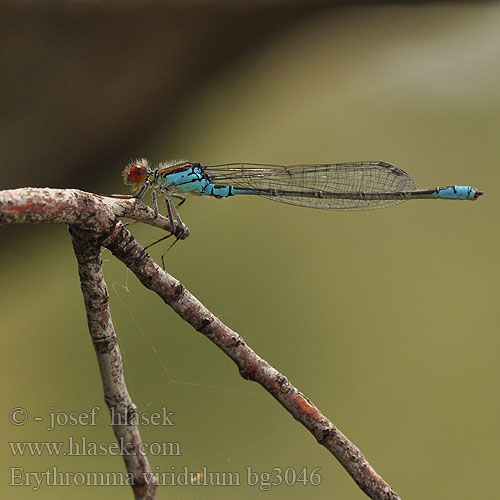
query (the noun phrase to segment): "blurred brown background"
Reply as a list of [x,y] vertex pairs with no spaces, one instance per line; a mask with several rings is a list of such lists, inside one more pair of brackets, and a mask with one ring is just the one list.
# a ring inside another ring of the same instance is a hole
[[[181,213],[192,234],[167,257],[167,268],[266,359],[284,373],[348,435],[403,498],[496,498],[499,454],[498,330],[496,310],[499,297],[498,177],[500,120],[500,5],[493,2],[214,2],[4,2],[0,16],[2,189],[26,186],[73,187],[100,193],[127,192],[119,176],[125,162],[144,155],[154,163],[178,157],[208,164],[243,161],[283,164],[375,160],[391,161],[411,173],[419,187],[467,183],[487,192],[478,202],[412,202],[386,210],[355,213],[322,212],[252,198],[223,200],[190,197]],[[181,457],[149,456],[155,472],[190,471],[238,472],[241,487],[164,487],[158,498],[365,498],[332,457],[259,388],[241,379],[232,364],[139,284],[108,252],[103,252],[113,316],[123,353],[128,387],[140,411],[175,411],[175,427],[146,426],[141,433],[148,443],[180,442]],[[16,406],[26,408],[31,418],[25,426],[5,425],[3,496],[21,498],[131,498],[128,487],[12,486],[12,467],[39,473],[56,467],[59,472],[123,471],[121,458],[107,454],[96,456],[15,456],[8,442],[68,442],[69,437],[100,443],[113,443],[81,299],[76,266],[66,228],[58,226],[0,227],[2,251],[0,312],[4,345],[2,369],[3,416]],[[276,485],[267,492],[247,484],[247,467],[256,472],[321,470],[321,485]],[[49,411],[83,412],[102,406],[98,427],[64,426],[49,432],[33,416],[47,417]],[[145,245],[161,236],[154,228],[137,225],[130,230]],[[150,251],[158,259],[164,249],[159,245]]]
[[10,2],[2,14],[2,124],[1,145],[5,160],[16,163],[16,168],[7,169],[2,179],[2,186],[23,185],[27,178],[31,185],[52,185],[63,177],[54,166],[59,165],[69,182],[86,182],[85,187],[92,188],[105,162],[123,158],[123,150],[146,140],[162,126],[173,130],[189,99],[223,73],[230,71],[240,58],[247,57],[325,7],[325,2],[223,2],[218,1],[172,2],[77,2]]

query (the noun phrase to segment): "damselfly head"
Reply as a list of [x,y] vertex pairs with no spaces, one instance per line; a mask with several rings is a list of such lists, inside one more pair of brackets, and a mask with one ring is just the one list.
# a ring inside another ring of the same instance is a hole
[[122,173],[123,180],[125,184],[132,185],[133,192],[139,190],[142,185],[147,179],[151,171],[151,170],[146,159],[139,159],[128,164],[124,169]]

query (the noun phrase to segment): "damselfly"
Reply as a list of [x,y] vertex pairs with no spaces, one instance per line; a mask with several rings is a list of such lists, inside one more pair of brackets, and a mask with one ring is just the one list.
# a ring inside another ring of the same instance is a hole
[[[188,193],[224,198],[237,195],[256,195],[289,204],[328,210],[358,210],[384,208],[412,199],[435,199],[474,200],[484,193],[469,186],[452,186],[418,189],[409,174],[390,163],[366,161],[331,164],[312,164],[287,166],[241,163],[207,166],[185,161],[159,164],[158,168],[151,169],[146,159],[140,159],[127,165],[122,173],[125,184],[132,185],[136,198],[141,198],[151,187],[155,216],[158,216],[157,191],[166,196],[168,214],[173,232],[178,238],[185,229],[177,210],[185,201],[183,194]],[[172,201],[172,197],[180,201],[175,205]]]

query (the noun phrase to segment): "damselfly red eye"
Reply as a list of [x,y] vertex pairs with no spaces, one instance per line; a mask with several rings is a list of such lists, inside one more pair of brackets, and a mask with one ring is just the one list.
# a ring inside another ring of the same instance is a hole
[[145,166],[135,164],[127,165],[123,171],[123,180],[125,184],[135,184],[143,182],[147,176],[147,170]]
[[146,160],[141,160],[130,163],[126,166],[122,173],[123,180],[125,184],[132,185],[133,191],[138,191],[142,186],[146,180],[150,172],[150,170],[146,164],[141,164],[141,162]]

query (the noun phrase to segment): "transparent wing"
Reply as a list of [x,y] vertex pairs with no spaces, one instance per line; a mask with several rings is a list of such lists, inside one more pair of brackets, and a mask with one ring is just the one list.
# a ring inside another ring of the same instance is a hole
[[[231,185],[236,188],[253,190],[258,195],[277,201],[297,205],[323,209],[358,210],[387,207],[405,201],[407,192],[415,189],[415,183],[405,171],[389,163],[368,161],[347,163],[285,166],[238,163],[203,167],[212,182],[219,186]],[[373,196],[362,196],[368,194]]]

